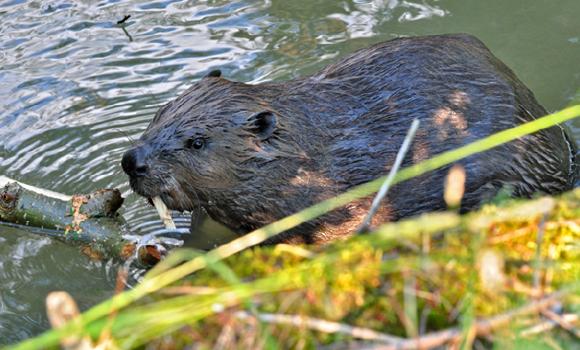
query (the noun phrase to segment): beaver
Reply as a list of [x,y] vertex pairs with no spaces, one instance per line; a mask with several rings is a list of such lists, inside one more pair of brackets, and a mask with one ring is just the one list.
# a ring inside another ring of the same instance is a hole
[[[185,211],[203,207],[210,217],[238,233],[243,234],[386,174],[390,169],[412,120],[420,119],[420,126],[403,163],[404,167],[547,114],[531,92],[506,65],[493,55],[483,43],[471,35],[457,34],[393,39],[358,51],[310,76],[287,81],[249,84],[227,80],[217,71],[212,71],[177,98],[160,108],[135,146],[124,154],[121,165],[129,177],[131,189],[148,199],[159,195],[170,209]],[[573,188],[578,166],[574,163],[575,145],[563,129],[558,125],[462,160],[467,179],[461,210],[472,210],[493,197],[503,188],[510,188],[512,196],[529,197],[537,193],[554,194]],[[374,223],[396,220],[428,211],[444,210],[443,187],[447,166],[393,187],[375,216]],[[364,198],[272,238],[267,243],[322,243],[354,233],[369,209],[371,198]]]

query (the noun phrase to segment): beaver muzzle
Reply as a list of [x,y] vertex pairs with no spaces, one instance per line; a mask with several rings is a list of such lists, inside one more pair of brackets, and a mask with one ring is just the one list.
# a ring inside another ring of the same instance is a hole
[[126,152],[123,156],[121,164],[124,171],[130,178],[138,178],[146,176],[148,174],[149,168],[146,161],[146,153],[143,147],[136,147]]
[[161,194],[155,195],[149,195],[148,191],[145,191],[144,180],[150,173],[150,168],[147,162],[147,154],[143,146],[139,146],[127,151],[123,156],[121,163],[124,172],[129,176],[131,188],[137,193],[147,198],[150,203],[154,205],[162,221],[167,229],[175,229],[176,227],[171,217],[170,212],[165,202],[162,198]]

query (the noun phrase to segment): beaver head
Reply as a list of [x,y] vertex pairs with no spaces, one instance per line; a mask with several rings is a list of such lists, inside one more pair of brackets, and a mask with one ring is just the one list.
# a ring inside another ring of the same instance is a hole
[[[123,170],[129,175],[131,189],[140,195],[150,199],[158,195],[171,210],[190,211],[202,206],[216,220],[237,231],[248,231],[287,214],[272,209],[285,206],[273,206],[271,201],[281,201],[292,194],[287,179],[295,174],[300,166],[309,162],[308,150],[299,133],[292,131],[295,127],[287,116],[290,111],[270,103],[278,93],[275,86],[266,88],[230,81],[220,77],[219,72],[213,72],[196,83],[179,97],[161,108],[134,147],[125,153],[122,159]],[[298,202],[294,199],[290,208],[307,204]],[[291,157],[293,161],[285,163]]]

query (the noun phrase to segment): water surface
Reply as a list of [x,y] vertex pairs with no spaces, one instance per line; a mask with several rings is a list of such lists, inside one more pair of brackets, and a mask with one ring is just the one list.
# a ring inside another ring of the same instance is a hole
[[[27,1],[9,0],[0,4],[0,173],[34,185],[66,193],[85,192],[104,187],[118,187],[128,196],[130,192],[119,163],[122,154],[143,131],[159,106],[173,98],[206,73],[218,67],[228,79],[254,83],[271,80],[282,80],[309,74],[348,53],[371,44],[401,36],[459,32],[471,33],[482,39],[535,93],[540,102],[550,110],[557,110],[580,98],[580,27],[578,23],[580,0],[445,1],[415,0],[338,1],[334,0],[204,1]],[[111,262],[93,262],[71,247],[15,229],[0,227],[0,344],[11,343],[39,333],[48,327],[44,311],[44,297],[51,290],[67,290],[85,309],[111,295],[118,267]],[[134,196],[129,196],[127,218],[134,221],[141,216],[146,204]],[[212,246],[212,237],[196,236],[199,246]],[[579,121],[569,126],[580,140]],[[132,15],[122,26],[115,23],[125,15]]]

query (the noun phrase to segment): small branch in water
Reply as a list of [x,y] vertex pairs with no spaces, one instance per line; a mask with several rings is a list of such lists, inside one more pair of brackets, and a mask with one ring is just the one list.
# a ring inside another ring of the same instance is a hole
[[373,201],[369,212],[363,221],[356,233],[363,233],[368,231],[372,219],[390,188],[395,176],[398,171],[405,156],[416,133],[419,123],[419,119],[414,119],[402,144],[397,155],[394,163],[387,177],[382,185]]
[[126,27],[121,27],[121,28],[126,36],[128,37],[130,42],[134,41],[133,40],[132,36],[129,34],[125,28]]
[[117,24],[122,24],[126,22],[131,16],[132,15],[125,15],[122,20],[117,21]]
[[134,41],[133,40],[132,36],[126,30],[124,25],[127,20],[132,16],[130,15],[125,15],[122,20],[117,21],[117,25],[121,25],[120,26],[124,33],[129,39],[130,42]]

